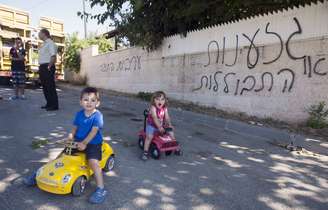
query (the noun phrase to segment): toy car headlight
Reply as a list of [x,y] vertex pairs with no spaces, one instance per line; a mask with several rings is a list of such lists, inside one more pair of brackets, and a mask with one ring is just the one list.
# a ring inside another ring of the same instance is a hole
[[62,180],[62,183],[65,184],[69,182],[71,178],[71,175],[70,174],[66,174],[66,176],[65,174]]
[[43,168],[42,167],[38,169],[36,173],[36,177],[39,177],[43,171]]

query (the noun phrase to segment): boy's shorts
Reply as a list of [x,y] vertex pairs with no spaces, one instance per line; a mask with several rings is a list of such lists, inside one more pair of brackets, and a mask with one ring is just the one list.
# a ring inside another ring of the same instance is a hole
[[102,144],[88,144],[85,150],[85,152],[87,160],[94,159],[99,160],[99,162],[102,158]]
[[160,132],[159,131],[158,129],[151,125],[147,124],[146,127],[146,134],[148,135],[152,135],[156,132]]

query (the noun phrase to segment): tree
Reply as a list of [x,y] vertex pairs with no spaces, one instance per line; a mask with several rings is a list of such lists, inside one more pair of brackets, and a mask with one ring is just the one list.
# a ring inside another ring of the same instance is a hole
[[90,35],[87,39],[79,39],[77,33],[73,33],[72,35],[68,35],[65,40],[65,52],[64,63],[65,67],[76,72],[79,72],[80,68],[80,51],[84,48],[88,47],[92,45],[98,45],[98,49],[100,53],[104,53],[109,51],[113,49],[112,44],[108,40],[103,37],[95,37],[94,35]]
[[256,15],[261,14],[295,5],[298,5],[312,2],[317,0],[204,0],[163,0],[159,1],[153,0],[85,0],[90,3],[91,7],[97,6],[104,7],[105,11],[99,14],[78,13],[82,18],[85,14],[89,18],[98,20],[98,23],[104,23],[110,19],[110,25],[119,30],[120,38],[126,37],[132,45],[137,45],[145,47],[149,50],[155,49],[160,46],[164,37],[175,34],[181,34],[186,36],[188,30],[200,29],[209,26]]

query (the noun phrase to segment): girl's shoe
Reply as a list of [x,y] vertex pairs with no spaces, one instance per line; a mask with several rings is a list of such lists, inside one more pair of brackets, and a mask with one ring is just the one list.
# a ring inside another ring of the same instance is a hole
[[148,152],[143,152],[142,157],[141,155],[141,160],[146,161],[149,159],[148,156]]
[[96,191],[93,193],[89,199],[89,202],[94,204],[98,204],[103,203],[107,194],[107,191],[103,188],[101,188],[97,187]]

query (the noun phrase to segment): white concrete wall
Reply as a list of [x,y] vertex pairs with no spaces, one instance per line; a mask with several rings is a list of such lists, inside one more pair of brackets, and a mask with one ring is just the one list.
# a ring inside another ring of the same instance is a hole
[[[315,5],[297,8],[280,13],[264,16],[190,33],[184,38],[173,36],[165,39],[161,49],[154,52],[149,53],[139,48],[134,48],[98,55],[97,47],[88,48],[82,52],[82,59],[81,72],[88,77],[88,83],[93,86],[131,93],[165,90],[170,97],[203,105],[211,106],[228,111],[241,112],[260,117],[268,117],[293,122],[298,122],[307,118],[305,108],[320,101],[328,101],[328,86],[327,82],[328,74],[328,1]],[[259,30],[251,46],[246,36],[252,38],[257,30]],[[238,35],[238,48],[236,51],[236,35]],[[268,33],[264,32],[269,22]],[[223,37],[225,37],[225,48],[223,48]],[[219,45],[219,57],[217,50]]]

